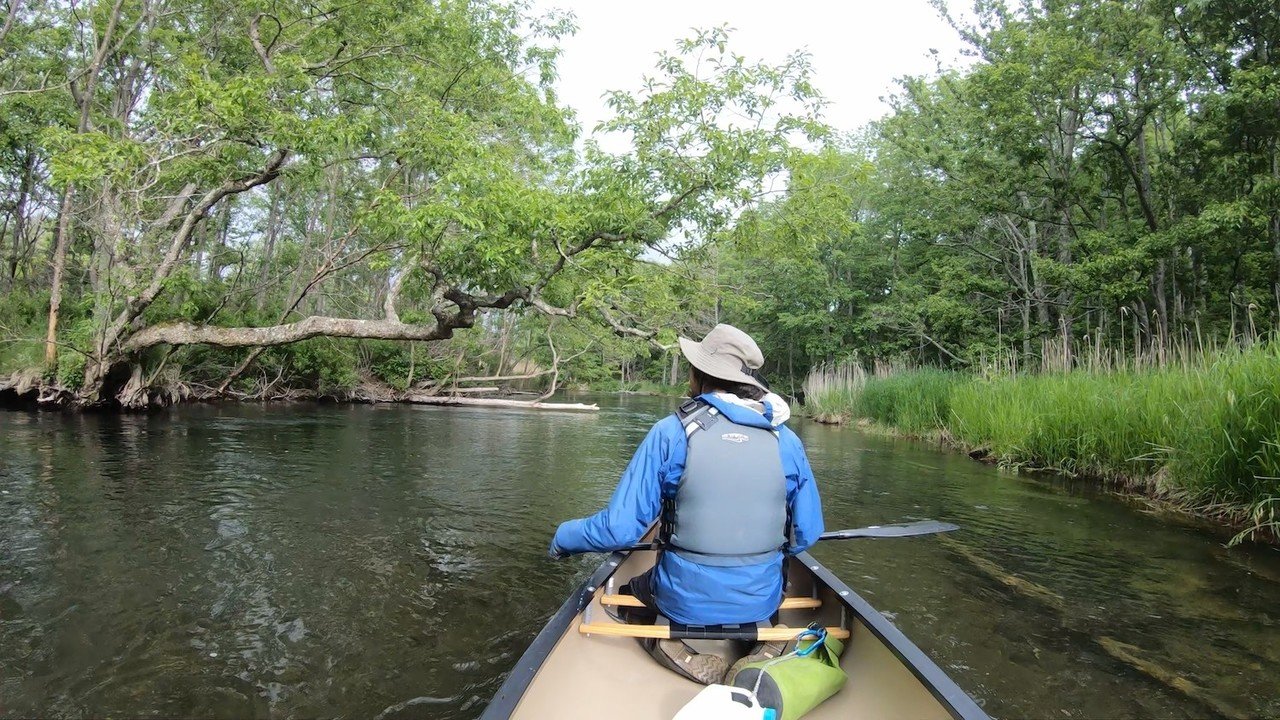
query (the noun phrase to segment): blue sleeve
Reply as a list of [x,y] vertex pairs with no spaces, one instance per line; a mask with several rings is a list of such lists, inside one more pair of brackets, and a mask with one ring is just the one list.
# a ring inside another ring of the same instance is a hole
[[789,493],[788,498],[791,514],[794,539],[788,550],[791,554],[803,552],[816,542],[825,529],[817,484],[801,441],[789,428],[782,427],[780,431],[780,439],[783,443],[784,465],[787,469]]
[[684,442],[682,429],[673,415],[654,425],[633,456],[607,506],[592,516],[564,522],[557,529],[550,547],[551,554],[617,550],[636,543],[660,513],[662,480],[669,469],[675,442]]

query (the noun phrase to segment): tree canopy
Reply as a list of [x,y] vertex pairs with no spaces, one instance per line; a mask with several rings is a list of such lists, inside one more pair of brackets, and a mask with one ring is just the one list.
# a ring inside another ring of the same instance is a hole
[[116,0],[89,4],[11,3],[6,29],[0,112],[5,124],[6,228],[12,227],[5,291],[50,295],[44,363],[85,402],[145,402],[146,373],[187,345],[260,350],[316,337],[438,341],[474,324],[484,310],[531,308],[552,317],[591,314],[624,288],[640,254],[677,230],[702,236],[723,226],[790,154],[793,135],[818,133],[806,59],[801,54],[774,68],[730,53],[724,29],[705,31],[663,55],[641,94],[612,96],[615,117],[604,128],[630,137],[630,151],[611,155],[590,142],[577,150],[578,129],[553,94],[557,39],[573,27],[564,16],[537,16],[526,4],[489,2],[315,4]]
[[554,97],[557,48],[573,19],[506,2],[311,4],[115,0],[78,4],[14,0],[0,34],[0,289],[4,294],[2,368],[39,367],[80,403],[145,404],[175,378],[229,392],[273,385],[348,386],[364,373],[398,386],[418,380],[564,363],[568,379],[675,381],[672,346],[677,332],[696,336],[718,321],[736,322],[761,340],[772,374],[792,390],[814,364],[847,359],[952,366],[1050,367],[1089,352],[1164,357],[1174,348],[1253,340],[1273,332],[1280,318],[1280,16],[1265,2],[1210,3],[1187,0],[981,1],[967,20],[952,20],[972,49],[972,66],[902,80],[885,118],[851,135],[833,135],[818,122],[822,103],[803,53],[771,66],[735,55],[726,29],[704,30],[662,55],[640,93],[610,95],[614,117],[598,129],[627,139],[626,152],[607,153]]

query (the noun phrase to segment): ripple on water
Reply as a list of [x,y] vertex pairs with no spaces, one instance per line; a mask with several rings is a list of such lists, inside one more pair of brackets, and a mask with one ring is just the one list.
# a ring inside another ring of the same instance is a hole
[[[595,555],[552,564],[544,553],[555,523],[594,512],[607,500],[637,441],[671,403],[653,398],[603,398],[599,415],[496,413],[429,408],[199,406],[134,418],[19,416],[0,439],[0,587],[0,683],[6,711],[17,715],[430,717],[454,720],[474,717],[551,614],[600,560]],[[1009,717],[1199,717],[1207,706],[1151,679],[1106,652],[1098,638],[1108,638],[1183,676],[1213,698],[1233,700],[1257,716],[1279,715],[1274,669],[1280,662],[1275,602],[1280,555],[1224,550],[1218,540],[1166,525],[1074,487],[1018,477],[930,448],[799,423],[822,493],[829,529],[931,517],[963,526],[951,536],[968,555],[936,538],[853,541],[818,545],[815,555],[867,596],[995,715]],[[993,572],[1042,588],[1060,601],[1051,606],[1001,581]]]

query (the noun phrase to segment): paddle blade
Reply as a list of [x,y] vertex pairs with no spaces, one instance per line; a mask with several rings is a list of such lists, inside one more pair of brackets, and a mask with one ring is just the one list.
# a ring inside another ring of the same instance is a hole
[[958,530],[959,526],[954,524],[932,520],[924,520],[911,523],[907,523],[873,526],[828,532],[820,536],[818,540],[839,540],[859,538],[892,538],[934,534]]

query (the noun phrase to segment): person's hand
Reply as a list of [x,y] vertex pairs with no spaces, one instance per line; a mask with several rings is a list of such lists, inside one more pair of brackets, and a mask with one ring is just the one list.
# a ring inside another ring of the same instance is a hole
[[553,540],[548,549],[547,555],[550,559],[559,560],[569,557],[569,553],[562,552],[555,544]]

